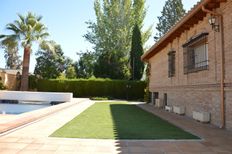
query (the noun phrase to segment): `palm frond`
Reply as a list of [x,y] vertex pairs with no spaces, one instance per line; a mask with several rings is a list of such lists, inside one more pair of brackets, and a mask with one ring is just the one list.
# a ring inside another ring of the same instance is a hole
[[13,37],[6,37],[5,39],[1,41],[1,45],[4,46],[12,48],[14,48],[18,46],[18,44],[15,38]]
[[23,24],[22,25],[21,23],[20,28],[22,32],[26,32],[28,29],[27,25]]
[[15,24],[11,23],[9,23],[8,25],[7,23],[6,29],[9,30],[10,30],[16,33],[16,34],[20,32],[20,30]]
[[14,25],[18,27],[18,30],[19,28],[21,32],[22,31],[20,27],[21,27],[22,24],[23,23],[18,20],[16,20],[12,23],[14,23]]
[[36,22],[35,18],[29,18],[28,17],[27,24],[32,26],[33,27],[36,25],[37,21]]
[[34,18],[35,16],[32,12],[28,12],[26,19],[27,18]]
[[36,20],[37,18],[37,21],[41,21],[43,17],[44,16],[39,15],[41,16],[37,16]]
[[12,34],[14,35],[0,35],[0,39],[4,39],[1,41],[8,40],[17,40],[18,39],[18,35]]
[[4,38],[8,35],[0,35],[0,39]]
[[38,22],[35,26],[34,29],[36,32],[39,32],[43,29],[44,25]]
[[33,28],[32,25],[28,25],[28,32],[31,33]]
[[46,32],[39,35],[40,38],[45,38],[49,36],[49,33]]
[[18,17],[19,17],[22,23],[25,23],[25,17],[22,15],[18,13]]

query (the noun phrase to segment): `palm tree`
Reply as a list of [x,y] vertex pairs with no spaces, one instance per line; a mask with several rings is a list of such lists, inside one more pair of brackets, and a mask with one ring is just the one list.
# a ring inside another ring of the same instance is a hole
[[30,55],[32,48],[32,43],[36,41],[41,45],[45,45],[46,43],[45,39],[49,34],[47,33],[47,29],[44,24],[41,23],[42,16],[38,16],[30,12],[27,12],[29,13],[25,16],[18,14],[19,20],[16,20],[12,23],[10,23],[6,25],[6,29],[13,33],[12,34],[6,35],[0,35],[1,43],[1,44],[5,44],[14,42],[18,42],[18,44],[21,44],[24,49],[23,62],[22,76],[21,81],[21,85],[20,90],[23,91],[29,90],[28,89],[29,67],[30,59]]

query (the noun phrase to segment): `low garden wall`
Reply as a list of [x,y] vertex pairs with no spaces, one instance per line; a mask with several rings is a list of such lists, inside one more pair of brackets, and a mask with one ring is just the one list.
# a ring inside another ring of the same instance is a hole
[[38,91],[49,92],[72,92],[74,97],[109,97],[117,99],[139,100],[143,100],[144,96],[144,90],[146,86],[145,82],[143,81],[132,81],[122,80],[100,79],[88,79],[58,80],[37,80],[34,78],[30,78],[30,89],[34,89]]

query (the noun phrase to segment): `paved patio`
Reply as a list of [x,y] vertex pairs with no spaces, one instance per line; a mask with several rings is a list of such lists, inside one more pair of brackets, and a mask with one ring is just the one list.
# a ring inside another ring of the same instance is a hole
[[30,154],[37,153],[45,154],[54,153],[60,153],[69,154],[67,153],[102,154],[111,153],[130,154],[134,153],[139,154],[194,154],[198,153],[203,154],[232,154],[232,133],[212,126],[207,124],[202,124],[194,121],[183,116],[179,116],[165,111],[156,109],[152,106],[144,104],[139,104],[138,106],[148,111],[158,115],[162,118],[167,120],[184,129],[203,138],[203,140],[193,141],[175,141],[171,140],[155,141],[149,140],[143,141],[144,140],[137,141],[133,140],[122,140],[118,141],[114,140],[81,139],[57,138],[47,137],[57,129],[72,119],[93,104],[93,102],[89,100],[80,101],[79,99],[74,99],[77,103],[71,107],[60,111],[54,114],[50,115],[30,124],[13,131],[0,137],[0,153],[3,154],[26,153]]

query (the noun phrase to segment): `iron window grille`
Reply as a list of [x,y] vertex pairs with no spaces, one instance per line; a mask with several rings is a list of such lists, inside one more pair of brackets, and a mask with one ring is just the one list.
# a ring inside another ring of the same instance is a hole
[[208,60],[208,41],[207,39],[208,33],[202,33],[198,35],[194,37],[193,37],[183,45],[184,51],[184,74],[186,74],[204,70],[207,70],[209,61]]
[[175,76],[175,53],[177,52],[173,51],[170,51],[168,54],[168,77],[172,77]]

